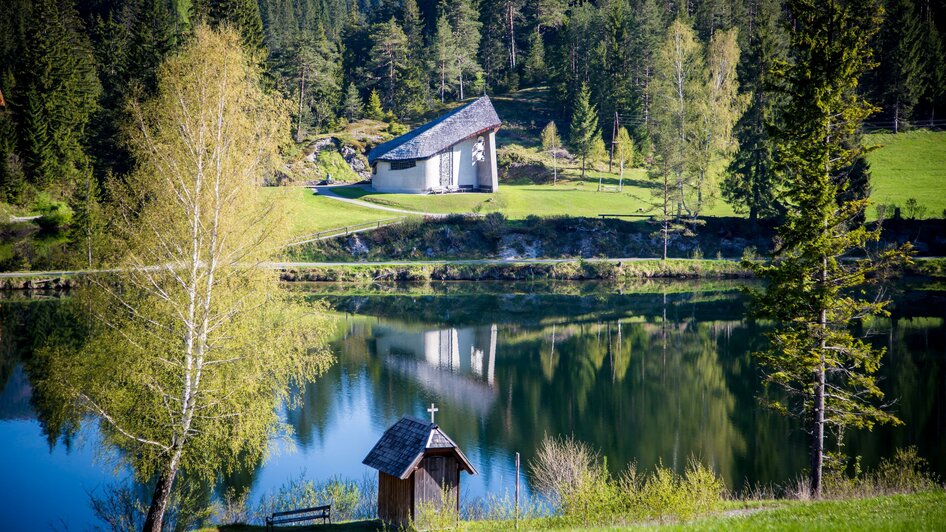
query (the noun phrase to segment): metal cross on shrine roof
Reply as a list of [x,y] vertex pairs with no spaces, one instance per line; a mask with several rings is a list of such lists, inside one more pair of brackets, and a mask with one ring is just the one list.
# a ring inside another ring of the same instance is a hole
[[439,409],[435,407],[435,403],[431,403],[431,405],[429,409],[427,409],[431,416],[431,423],[434,423],[434,419],[435,413],[439,411]]

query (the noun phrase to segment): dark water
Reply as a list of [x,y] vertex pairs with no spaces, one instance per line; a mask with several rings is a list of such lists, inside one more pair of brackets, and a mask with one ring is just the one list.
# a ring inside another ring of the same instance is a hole
[[[339,318],[331,345],[339,360],[325,376],[305,387],[302,405],[283,413],[294,430],[294,445],[273,441],[274,455],[258,468],[225,479],[225,484],[250,487],[252,500],[293,478],[323,479],[335,475],[357,479],[373,473],[360,462],[383,431],[404,413],[426,418],[430,402],[438,404],[437,422],[464,450],[481,474],[464,480],[464,498],[513,489],[515,451],[528,462],[544,435],[571,434],[598,447],[616,473],[632,461],[647,469],[658,462],[681,470],[692,456],[716,468],[730,488],[788,482],[806,466],[805,439],[797,424],[760,408],[761,380],[749,352],[764,346],[764,326],[746,319],[743,297],[734,285],[671,284],[619,289],[588,284],[540,285],[497,285],[457,283],[419,289],[362,293],[322,287],[306,288],[308,297],[327,300]],[[56,301],[1,302],[3,331],[0,377],[5,384],[0,399],[0,515],[13,518],[4,526],[23,529],[67,522],[82,528],[93,520],[87,496],[130,473],[104,459],[95,423],[86,423],[72,439],[50,442],[44,434],[44,406],[31,401],[30,371],[42,371],[28,364],[39,320],[54,320]],[[896,297],[891,317],[861,327],[877,345],[888,347],[881,388],[898,402],[895,409],[905,426],[848,433],[845,451],[870,466],[900,447],[916,445],[933,470],[946,477],[946,291],[908,284]]]

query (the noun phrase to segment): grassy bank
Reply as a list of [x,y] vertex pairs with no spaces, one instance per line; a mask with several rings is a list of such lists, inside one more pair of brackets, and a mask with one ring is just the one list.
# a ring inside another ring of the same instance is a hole
[[721,260],[697,260],[675,259],[665,261],[655,259],[622,262],[586,261],[573,261],[553,263],[525,263],[447,264],[434,262],[397,265],[361,265],[327,266],[287,269],[281,273],[282,280],[289,282],[336,282],[369,283],[377,282],[474,281],[486,280],[509,281],[529,281],[537,279],[562,280],[607,280],[672,278],[677,279],[725,279],[748,278],[749,274],[737,261]]
[[[554,518],[540,518],[520,521],[520,530],[636,530],[683,531],[715,530],[744,531],[768,530],[779,531],[817,530],[821,531],[940,530],[946,528],[946,491],[937,490],[913,494],[881,496],[861,499],[817,501],[772,500],[744,502],[733,501],[718,513],[686,522],[662,524],[658,523],[634,524],[618,526],[586,527],[563,526]],[[379,522],[370,520],[320,526],[302,527],[296,530],[374,531],[383,529]],[[477,531],[514,529],[515,521],[461,521],[455,529]],[[208,531],[228,531],[232,532],[266,530],[263,526],[236,525],[204,529]]]

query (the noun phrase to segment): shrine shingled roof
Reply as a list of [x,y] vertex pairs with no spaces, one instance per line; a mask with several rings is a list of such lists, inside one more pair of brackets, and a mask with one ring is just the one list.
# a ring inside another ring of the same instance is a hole
[[488,96],[483,96],[474,101],[451,111],[424,125],[405,134],[377,146],[368,153],[369,164],[373,164],[376,160],[402,160],[425,159],[469,137],[500,126],[501,122]]
[[435,424],[412,417],[406,416],[388,428],[363,461],[364,464],[392,476],[402,479],[407,479],[420,462],[428,449],[453,449],[462,467],[472,474],[476,474],[476,471],[455,443]]

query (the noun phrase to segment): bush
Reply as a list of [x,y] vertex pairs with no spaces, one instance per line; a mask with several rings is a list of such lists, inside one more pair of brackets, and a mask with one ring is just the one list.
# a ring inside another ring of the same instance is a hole
[[546,436],[541,443],[535,457],[528,464],[534,490],[544,496],[555,506],[561,504],[563,496],[579,487],[582,482],[593,476],[599,458],[598,453],[587,444],[577,440],[573,436],[561,437],[550,437]]
[[718,510],[725,494],[725,484],[716,473],[696,460],[691,460],[683,474],[679,474],[661,464],[652,473],[639,475],[636,465],[632,464],[619,479],[614,479],[608,471],[606,459],[599,459],[599,454],[589,446],[571,437],[555,438],[547,437],[542,441],[537,456],[529,463],[533,489],[548,499],[559,512],[566,525],[611,525],[643,520],[684,520]]
[[37,210],[41,216],[37,220],[37,224],[45,231],[57,231],[67,226],[72,220],[73,216],[73,212],[66,202],[52,200],[47,197],[43,197],[37,201]]
[[265,494],[261,499],[255,513],[256,520],[261,522],[268,516],[275,512],[331,504],[333,520],[344,521],[359,518],[373,518],[375,514],[376,483],[367,477],[360,483],[335,477],[323,482],[316,483],[301,476],[287,482],[274,492]]
[[[848,475],[845,471],[830,471],[825,474],[823,482],[823,495],[828,498],[846,498],[915,493],[934,489],[939,486],[939,479],[928,471],[928,463],[919,456],[915,447],[909,447],[905,449],[897,449],[893,457],[883,459],[875,470],[864,474],[861,470],[859,458],[854,461],[852,474]],[[796,490],[796,495],[806,495],[800,490]]]

